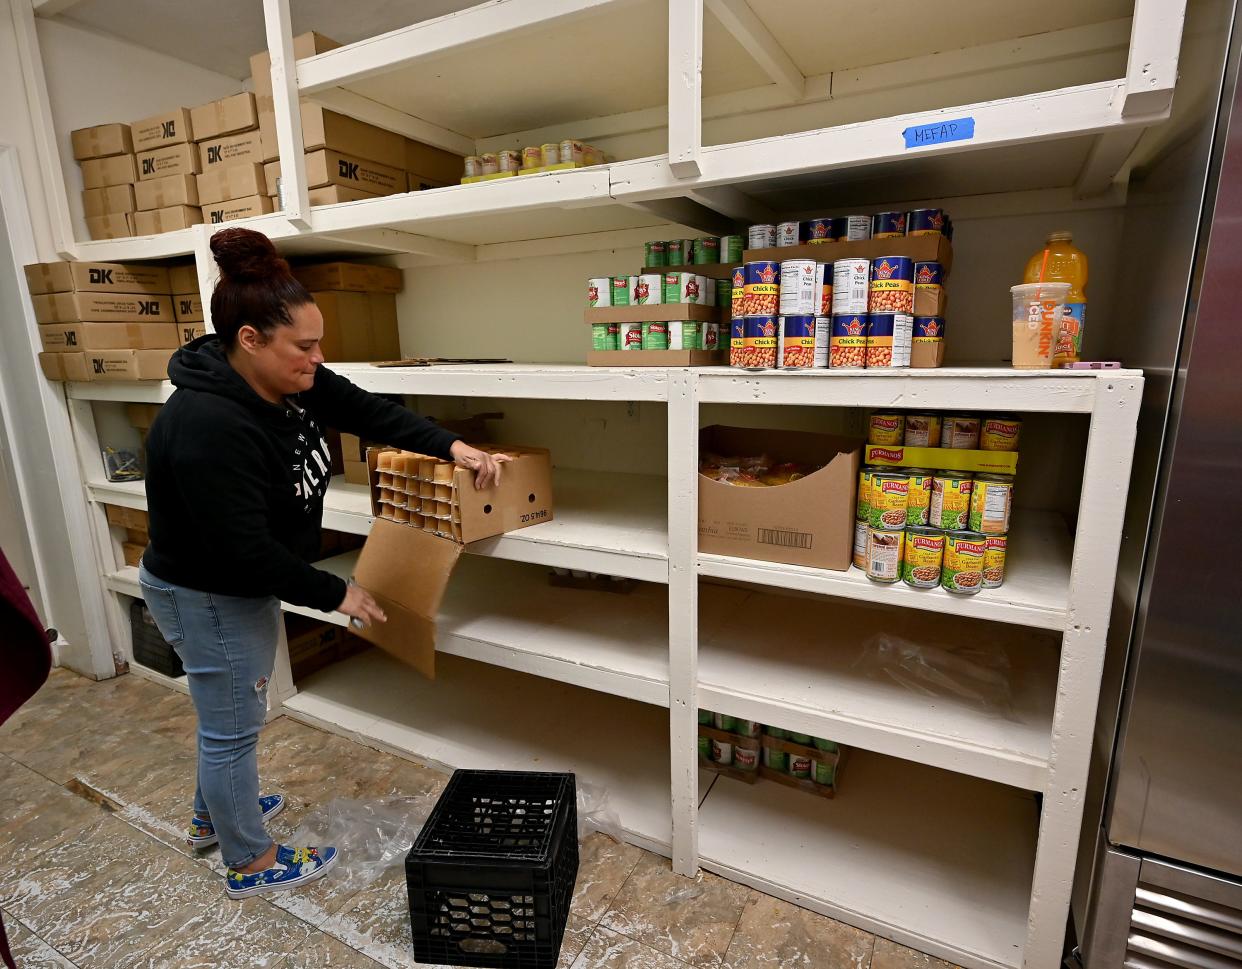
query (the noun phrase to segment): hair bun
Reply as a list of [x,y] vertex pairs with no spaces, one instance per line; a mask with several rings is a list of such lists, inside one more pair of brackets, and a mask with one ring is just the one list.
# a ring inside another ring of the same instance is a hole
[[211,237],[210,247],[223,276],[234,281],[249,281],[290,275],[289,265],[277,252],[271,241],[260,232],[240,227],[223,229]]

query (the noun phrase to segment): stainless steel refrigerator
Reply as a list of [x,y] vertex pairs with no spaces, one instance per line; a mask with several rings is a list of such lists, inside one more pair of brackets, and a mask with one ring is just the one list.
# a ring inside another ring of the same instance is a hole
[[1237,89],[1238,37],[1229,42],[1218,114],[1205,153],[1203,202],[1183,278],[1150,283],[1171,292],[1182,284],[1184,323],[1167,378],[1162,421],[1147,428],[1155,487],[1148,529],[1126,536],[1133,549],[1134,579],[1128,649],[1120,652],[1125,665],[1112,762],[1098,828],[1084,836],[1094,847],[1078,952],[1085,969],[1242,966],[1242,93]]

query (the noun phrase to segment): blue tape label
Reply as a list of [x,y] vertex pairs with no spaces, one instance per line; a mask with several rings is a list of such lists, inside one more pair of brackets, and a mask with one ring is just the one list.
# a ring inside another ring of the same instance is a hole
[[906,149],[925,147],[956,141],[970,140],[974,138],[975,123],[972,117],[961,118],[914,126],[903,130]]

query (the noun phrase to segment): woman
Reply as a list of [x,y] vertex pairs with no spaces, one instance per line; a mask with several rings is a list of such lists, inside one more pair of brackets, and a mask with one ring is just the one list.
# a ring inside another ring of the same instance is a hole
[[331,458],[322,432],[327,425],[369,439],[448,459],[475,471],[478,488],[500,480],[499,458],[471,448],[454,435],[322,367],[323,319],[313,300],[264,235],[236,227],[214,235],[210,245],[222,275],[210,299],[214,332],[173,353],[168,372],[176,389],[149,430],[147,482],[150,541],[139,572],[144,599],[162,634],[181,657],[198,717],[198,782],[188,840],[192,847],[221,846],[230,898],[296,887],[324,875],[337,859],[336,848],[276,846],[263,825],[284,807],[282,795],[259,795],[256,743],[267,709],[267,685],[273,668],[281,618],[280,601],[344,614],[365,625],[386,618],[369,593],[307,563],[316,555]]

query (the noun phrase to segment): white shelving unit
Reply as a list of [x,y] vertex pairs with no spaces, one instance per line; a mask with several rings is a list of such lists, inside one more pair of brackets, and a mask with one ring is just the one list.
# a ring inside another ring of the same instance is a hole
[[[431,683],[372,650],[293,683],[283,645],[271,692],[275,711],[384,747],[457,766],[569,769],[606,789],[630,839],[670,855],[680,874],[704,867],[974,969],[1056,966],[1067,912],[1142,379],[1141,372],[1025,372],[985,367],[865,374],[611,368],[525,363],[417,369],[335,366],[358,385],[378,393],[509,400],[655,403],[666,423],[668,458],[664,475],[556,469],[556,520],[470,547],[439,617],[440,678]],[[873,59],[856,69],[805,23],[823,23],[813,0],[493,0],[292,62],[288,2],[264,0],[288,209],[241,223],[267,233],[285,253],[383,256],[407,268],[477,264],[633,246],[645,240],[814,214],[849,204],[1005,191],[1037,211],[1042,194],[1120,193],[1139,141],[1170,116],[1185,2],[1049,2],[1002,23],[986,0],[953,0],[926,29],[844,35],[840,43]],[[924,409],[1078,415],[1090,427],[1074,533],[1056,515],[1019,512],[1007,585],[973,598],[873,585],[861,576],[697,553],[697,438],[704,406]],[[569,131],[629,160],[591,168],[309,208],[296,100],[301,96],[458,152],[519,146]],[[839,798],[829,802],[771,784],[748,786],[699,772],[695,737],[700,705],[837,739],[853,749]],[[928,698],[867,675],[850,653],[880,628],[914,638],[980,636],[1007,658],[1008,707],[991,715],[963,700]],[[170,385],[90,382],[65,386],[91,513],[88,546],[98,559],[113,642],[129,648],[120,596],[138,594],[136,570],[123,567],[99,505],[145,506],[142,486],[99,481],[94,405],[167,400]],[[204,287],[210,283],[209,226],[107,243],[76,241],[32,19],[40,3],[18,0],[27,96],[48,129],[37,140],[60,253],[69,258],[111,262],[194,255]],[[630,596],[549,588],[543,573],[552,566],[628,576],[647,583]],[[366,535],[372,522],[365,489],[336,482],[325,503],[324,527]],[[593,65],[576,86],[554,71],[513,71],[514,63],[545,64],[553,54]],[[905,132],[971,118],[971,138],[907,142]],[[635,41],[634,22],[668,25],[668,60]],[[507,66],[506,83],[479,93],[478,53]],[[625,86],[597,62],[604,54],[625,64]],[[141,32],[140,3],[112,25]],[[320,564],[347,576],[355,557],[346,554]],[[365,32],[371,4],[349,13]],[[942,15],[965,32],[941,37]]]

